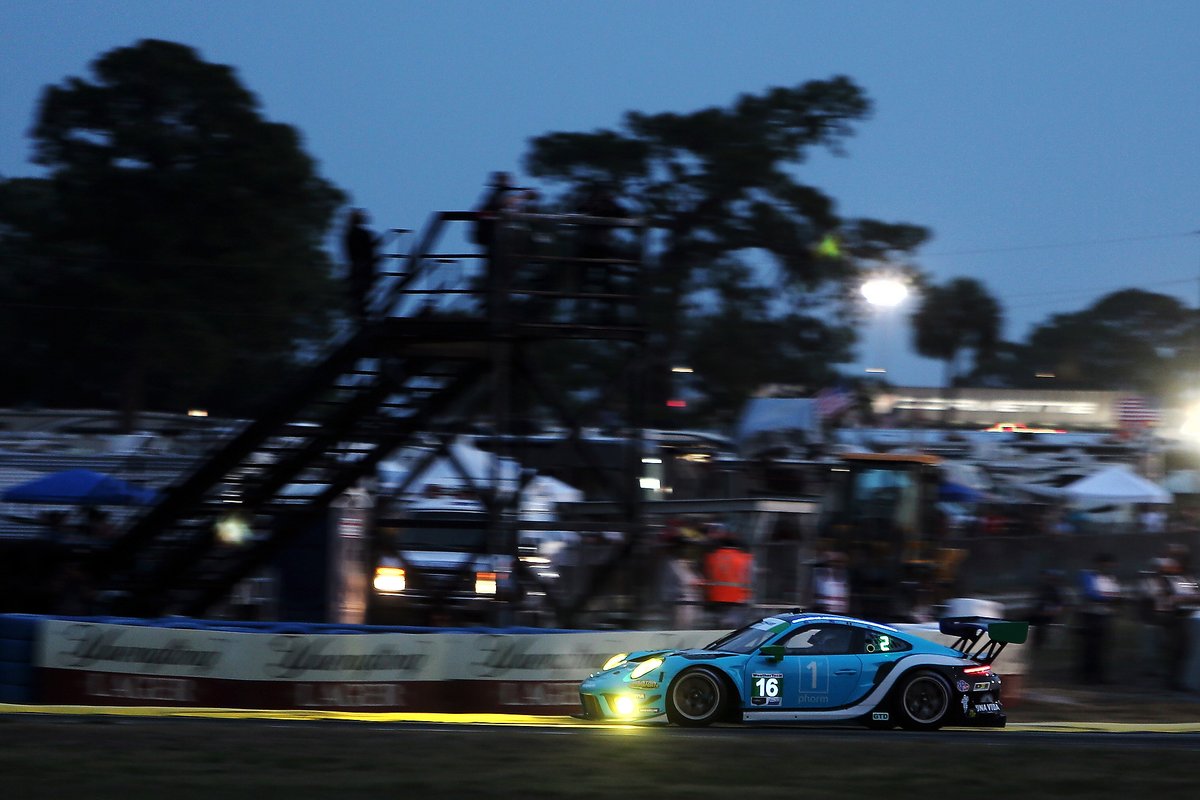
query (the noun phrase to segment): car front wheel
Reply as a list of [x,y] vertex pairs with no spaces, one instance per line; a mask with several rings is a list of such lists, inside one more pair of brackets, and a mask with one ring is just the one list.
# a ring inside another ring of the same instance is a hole
[[694,669],[679,676],[671,685],[668,691],[666,708],[669,721],[680,726],[698,727],[710,725],[723,716],[728,700],[728,693],[722,680],[712,672],[706,669]]
[[902,681],[895,706],[901,726],[909,730],[936,730],[944,724],[951,706],[951,687],[944,677],[934,672],[922,670],[908,676]]

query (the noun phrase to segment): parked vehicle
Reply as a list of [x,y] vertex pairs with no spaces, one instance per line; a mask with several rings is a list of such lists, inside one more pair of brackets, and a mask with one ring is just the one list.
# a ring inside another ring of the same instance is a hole
[[496,600],[507,600],[512,581],[512,556],[490,552],[487,515],[479,512],[465,511],[424,510],[411,512],[404,516],[380,521],[376,535],[376,556],[367,621],[378,624],[447,624],[482,623],[490,621]]

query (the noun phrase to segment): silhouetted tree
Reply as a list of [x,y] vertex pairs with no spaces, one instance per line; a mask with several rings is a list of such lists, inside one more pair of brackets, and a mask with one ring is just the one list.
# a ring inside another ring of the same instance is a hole
[[965,379],[968,384],[976,387],[1023,389],[1037,388],[1042,389],[1055,387],[1046,383],[1047,378],[1038,378],[1052,374],[1052,367],[1047,364],[1052,358],[1032,351],[1028,345],[1018,342],[1001,341],[997,343],[990,352],[977,355],[973,369]]
[[1002,311],[999,304],[980,282],[970,278],[957,278],[941,285],[931,284],[923,288],[918,308],[912,316],[915,348],[921,355],[943,361],[945,365],[945,383],[948,388],[954,386],[960,373],[958,363],[960,355],[971,351],[976,362],[990,355],[998,342],[1002,321]]
[[1157,393],[1169,389],[1172,377],[1178,372],[1195,370],[1195,313],[1174,297],[1136,289],[1126,289],[1105,296],[1083,311],[1054,315],[1031,332],[1027,345],[1055,376],[1055,386],[1078,389],[1118,389]]
[[[594,186],[602,186],[633,216],[644,218],[653,230],[647,255],[652,364],[649,391],[650,402],[660,405],[671,393],[669,366],[686,361],[703,368],[697,378],[715,410],[729,411],[761,382],[819,383],[834,377],[833,365],[847,361],[855,338],[849,288],[857,279],[857,257],[850,241],[862,230],[888,236],[893,249],[922,242],[928,233],[914,226],[850,226],[837,217],[832,200],[819,190],[799,182],[794,174],[813,148],[824,147],[838,153],[856,122],[869,116],[871,102],[850,78],[837,77],[738,97],[731,105],[684,113],[627,113],[619,127],[584,133],[554,132],[533,139],[524,163],[529,173],[558,187],[554,203],[560,208],[574,208]],[[817,246],[838,233],[844,244],[828,249]]]
[[331,288],[329,259],[321,245],[343,194],[320,177],[295,128],[263,119],[258,102],[228,66],[204,62],[192,48],[172,42],[146,40],[105,53],[93,63],[91,79],[74,77],[44,91],[33,130],[35,160],[49,171],[45,180],[8,180],[0,188],[0,243],[8,252],[0,283],[22,287],[3,331],[8,373],[0,393],[8,403],[121,405],[129,422],[140,408],[177,409],[200,403],[219,411],[239,412],[272,386],[308,342],[325,337],[340,296]]

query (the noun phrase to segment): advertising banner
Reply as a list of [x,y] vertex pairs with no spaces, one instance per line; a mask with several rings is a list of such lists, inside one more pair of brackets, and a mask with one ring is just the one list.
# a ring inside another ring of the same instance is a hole
[[720,635],[714,632],[620,632],[540,634],[404,633],[321,634],[245,633],[214,630],[180,629],[55,620],[45,620],[34,660],[41,679],[40,702],[96,704],[437,712],[494,712],[565,714],[578,712],[578,684],[616,652],[650,648],[698,646]]

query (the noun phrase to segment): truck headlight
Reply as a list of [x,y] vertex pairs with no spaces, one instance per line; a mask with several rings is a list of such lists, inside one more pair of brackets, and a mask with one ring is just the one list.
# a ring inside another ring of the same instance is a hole
[[373,586],[377,592],[387,594],[404,592],[406,585],[405,572],[403,568],[386,566],[378,566],[375,571]]

